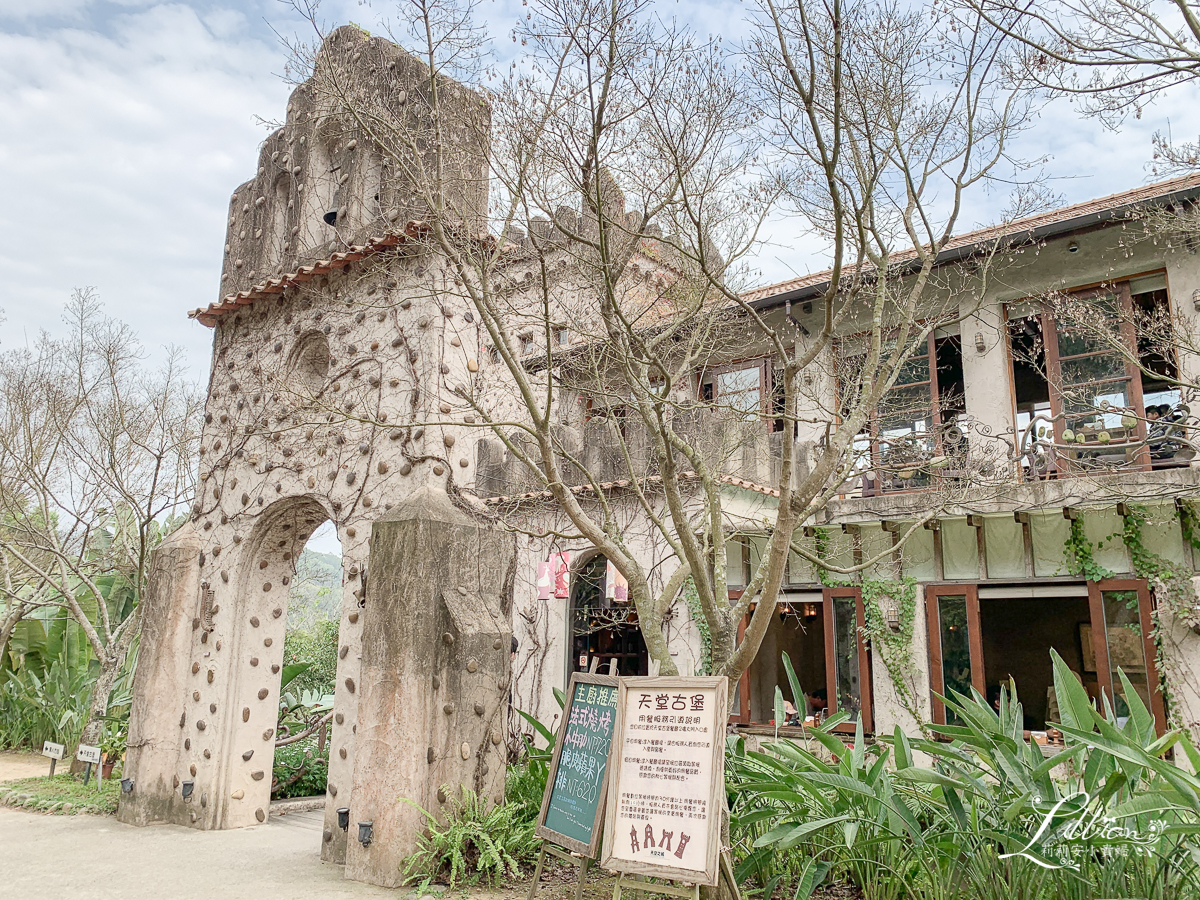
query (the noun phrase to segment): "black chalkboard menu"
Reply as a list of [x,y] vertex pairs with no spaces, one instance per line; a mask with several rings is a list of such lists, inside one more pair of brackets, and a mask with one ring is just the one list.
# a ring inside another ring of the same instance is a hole
[[573,673],[568,687],[562,722],[558,732],[536,831],[536,836],[595,859],[601,836],[601,824],[608,780],[607,774],[617,709],[618,677]]

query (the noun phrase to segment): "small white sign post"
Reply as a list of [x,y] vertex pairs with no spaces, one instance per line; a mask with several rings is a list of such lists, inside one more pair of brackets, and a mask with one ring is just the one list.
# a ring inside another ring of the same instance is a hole
[[[727,714],[727,680],[721,677],[629,677],[620,679],[613,759],[609,772],[602,866],[620,873],[613,900],[619,900],[621,888],[698,898],[699,885],[716,886],[721,875],[720,829],[724,808],[724,751]],[[689,887],[649,884],[626,875],[667,879]]]
[[98,789],[101,781],[102,769],[100,766],[101,758],[101,752],[99,747],[80,744],[77,749],[76,758],[80,761],[87,763],[87,767],[85,774],[84,785],[88,785],[93,764],[97,765],[97,773]]
[[65,745],[48,741],[44,741],[42,751],[42,755],[51,759],[49,777],[53,778],[57,761],[63,759],[65,754]]

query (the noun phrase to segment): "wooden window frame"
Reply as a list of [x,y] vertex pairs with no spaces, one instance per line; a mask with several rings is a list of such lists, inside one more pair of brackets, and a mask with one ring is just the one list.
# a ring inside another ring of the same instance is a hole
[[926,585],[925,599],[930,671],[930,685],[933,723],[943,725],[947,724],[945,705],[938,695],[945,696],[939,600],[943,596],[965,596],[966,604],[972,687],[981,694],[985,693],[983,653],[978,592],[978,585],[970,583],[939,583]]
[[1141,630],[1151,711],[1155,721],[1156,734],[1161,737],[1165,732],[1166,717],[1156,660],[1156,649],[1153,638],[1153,599],[1147,583],[1144,579],[1108,579],[1098,582],[1088,582],[1088,593],[1092,641],[1097,670],[1097,679],[1101,692],[1108,698],[1110,703],[1115,703],[1112,675],[1107,636],[1107,625],[1103,602],[1103,593],[1115,591],[1136,591],[1138,598],[1139,625]]
[[[933,455],[941,454],[944,450],[942,440],[940,389],[937,371],[937,329],[933,328],[926,337],[925,350],[929,377],[923,383],[928,389],[930,403],[931,429],[930,436],[934,444]],[[874,409],[871,413],[866,424],[865,433],[870,444],[870,465],[876,471],[881,463],[879,409]],[[885,490],[877,486],[879,480],[878,471],[875,484],[870,487],[863,483],[861,496],[868,497],[906,493],[908,490]],[[920,384],[923,382],[912,382],[901,385],[894,385],[884,395],[883,401],[891,391]],[[837,407],[840,421],[841,399],[841,385],[835,383]],[[839,343],[836,353],[841,354],[843,349]],[[926,487],[917,487],[910,490],[924,490]]]
[[[865,631],[865,610],[861,589],[856,587],[823,588],[825,643],[826,687],[829,715],[833,716],[838,712],[837,697],[836,644],[834,631],[833,604],[834,599],[854,598],[855,602],[855,629],[858,653],[862,726],[864,733],[874,733],[873,698],[871,687],[871,667]],[[845,722],[835,728],[837,732],[853,734],[857,726],[851,722]]]
[[[1160,736],[1165,733],[1166,719],[1156,662],[1152,628],[1153,600],[1146,581],[1142,579],[1108,579],[1098,582],[1087,581],[1093,655],[1096,661],[1097,682],[1101,691],[1112,703],[1114,695],[1102,593],[1113,591],[1137,591],[1140,623],[1147,678],[1156,732]],[[945,694],[942,661],[939,599],[943,596],[966,596],[968,639],[970,651],[972,688],[985,695],[985,659],[983,650],[978,585],[970,583],[940,583],[926,585],[926,615],[929,655],[932,719],[935,724],[946,725],[945,704],[936,696]]]

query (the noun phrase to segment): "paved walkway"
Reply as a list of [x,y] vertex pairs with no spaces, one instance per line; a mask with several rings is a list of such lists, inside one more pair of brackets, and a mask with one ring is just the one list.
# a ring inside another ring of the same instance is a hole
[[53,897],[80,900],[259,900],[268,897],[285,897],[291,900],[340,900],[344,898],[402,898],[406,893],[345,881],[340,866],[320,862],[321,811],[272,816],[267,825],[228,831],[201,831],[175,826],[131,827],[109,817],[43,815],[0,807],[0,895],[7,897]]

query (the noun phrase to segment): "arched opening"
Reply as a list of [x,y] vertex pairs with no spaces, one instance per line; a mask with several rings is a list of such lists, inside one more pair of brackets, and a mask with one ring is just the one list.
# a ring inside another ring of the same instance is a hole
[[597,554],[584,562],[575,573],[572,581],[570,621],[571,633],[571,664],[575,671],[587,671],[595,657],[599,659],[600,670],[606,673],[615,659],[619,675],[649,675],[649,661],[646,646],[639,627],[637,612],[632,603],[616,599],[614,575],[605,556]]
[[338,654],[338,637],[342,589],[342,552],[335,525],[327,519],[314,530],[296,559],[295,572],[289,587],[283,663],[280,675],[280,704],[272,778],[272,799],[314,796],[326,793]]
[[309,397],[314,396],[321,390],[327,380],[330,363],[329,341],[321,331],[311,331],[300,337],[290,355],[288,366],[289,382],[293,389]]

